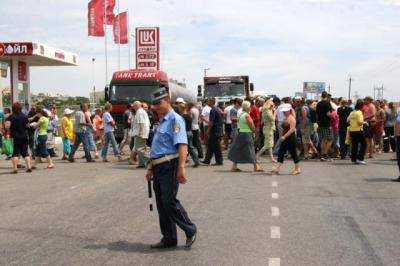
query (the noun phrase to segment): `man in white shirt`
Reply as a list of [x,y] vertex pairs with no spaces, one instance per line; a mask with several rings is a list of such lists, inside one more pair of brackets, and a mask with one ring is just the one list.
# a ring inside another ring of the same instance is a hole
[[207,104],[202,108],[201,116],[201,120],[203,124],[203,128],[205,135],[205,144],[207,145],[208,138],[207,134],[208,130],[209,118],[212,107],[209,104],[209,102],[211,101],[207,100]]
[[225,119],[226,117],[225,124],[225,142],[226,146],[228,145],[230,140],[231,140],[232,127],[232,123],[230,115],[230,112],[234,105],[234,99],[230,100],[229,105],[224,109]]
[[199,158],[203,158],[204,157],[202,148],[200,140],[200,132],[199,119],[200,113],[198,108],[193,104],[189,103],[190,112],[192,117],[192,124],[191,126],[193,138],[193,143],[194,148],[196,148],[198,152],[198,156]]
[[146,157],[146,142],[149,136],[150,128],[150,121],[147,113],[142,107],[142,103],[136,100],[133,104],[133,107],[136,112],[132,124],[131,129],[131,133],[134,138],[134,150],[138,155],[138,164],[139,162],[138,168],[145,168],[147,160]]

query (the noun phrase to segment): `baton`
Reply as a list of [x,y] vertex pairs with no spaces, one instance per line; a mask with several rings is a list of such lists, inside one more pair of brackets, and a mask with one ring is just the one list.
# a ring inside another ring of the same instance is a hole
[[153,211],[152,196],[152,194],[151,181],[148,181],[148,193],[149,207],[150,211]]

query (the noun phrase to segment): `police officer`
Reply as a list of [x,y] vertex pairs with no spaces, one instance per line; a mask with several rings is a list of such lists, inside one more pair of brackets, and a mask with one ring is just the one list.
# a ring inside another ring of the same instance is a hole
[[153,187],[155,194],[160,226],[162,237],[160,242],[151,246],[151,248],[158,249],[172,248],[177,246],[177,233],[176,224],[186,233],[186,248],[190,248],[196,239],[197,231],[196,225],[192,223],[182,205],[176,197],[178,191],[179,183],[186,184],[185,169],[185,165],[187,154],[187,136],[183,118],[176,113],[172,108],[168,92],[166,88],[161,88],[152,95],[152,101],[155,110],[161,118],[160,123],[155,132],[151,148],[150,159],[146,175],[147,181],[154,180]]

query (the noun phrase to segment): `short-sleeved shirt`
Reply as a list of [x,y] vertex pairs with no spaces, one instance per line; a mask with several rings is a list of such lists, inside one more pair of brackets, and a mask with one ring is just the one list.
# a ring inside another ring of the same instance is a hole
[[192,117],[192,121],[191,128],[193,130],[199,130],[199,111],[196,107],[192,107],[194,108],[191,108],[190,112]]
[[226,124],[230,124],[232,123],[231,118],[230,112],[233,107],[233,105],[230,105],[226,107],[224,111],[226,116]]
[[146,139],[149,137],[150,127],[150,121],[147,113],[143,108],[139,108],[136,112],[131,127],[132,125],[132,135],[135,136],[139,136],[140,128],[140,124],[144,124],[143,133],[143,135],[139,137],[141,137]]
[[[233,124],[237,125],[237,121],[238,109],[237,111],[236,107],[232,107],[234,108],[231,108],[229,114],[230,112],[230,118],[232,122],[232,124]],[[233,122],[232,119],[236,119],[236,122]]]
[[260,128],[261,123],[260,119],[261,117],[259,116],[261,116],[259,108],[257,106],[253,105],[251,108],[250,113],[251,118],[253,119],[254,125],[256,128]]
[[38,122],[39,129],[38,134],[42,136],[44,135],[48,135],[47,134],[49,123],[49,119],[47,117],[44,116],[40,117],[40,118]]
[[209,106],[207,105],[203,107],[201,115],[206,121],[203,121],[203,124],[206,126],[208,126],[208,124],[210,113],[212,108]]
[[330,127],[331,122],[331,118],[327,115],[332,109],[332,107],[329,101],[325,100],[321,100],[317,105],[316,109],[317,119],[318,126],[322,128],[326,128]]
[[355,110],[350,114],[348,119],[350,124],[349,129],[349,131],[354,132],[362,131],[364,126],[359,124],[364,122],[364,119],[362,111],[358,110]]
[[61,128],[61,134],[60,134],[62,138],[66,138],[70,140],[74,139],[73,138],[73,121],[69,118],[66,116],[64,116],[61,121],[61,123],[65,128],[65,135],[64,132]]
[[85,122],[86,124],[85,115],[82,111],[77,111],[75,114],[74,131],[74,132],[78,133],[82,133],[86,129]]
[[129,109],[125,111],[123,115],[123,125],[124,129],[129,129],[131,126],[129,122],[129,120],[131,116],[131,112]]
[[27,142],[28,137],[27,126],[29,124],[28,117],[24,114],[22,113],[18,115],[14,114],[12,114],[7,120],[11,122],[10,129],[11,136],[14,140],[14,141],[19,143],[23,142]]
[[104,132],[106,133],[113,132],[114,130],[114,125],[113,127],[112,123],[114,120],[110,113],[108,112],[104,112],[103,116],[103,120]]
[[164,116],[161,121],[155,132],[151,147],[150,158],[155,159],[162,157],[166,155],[174,154],[178,153],[178,144],[187,144],[187,132],[186,132],[184,119],[173,110],[172,110]]

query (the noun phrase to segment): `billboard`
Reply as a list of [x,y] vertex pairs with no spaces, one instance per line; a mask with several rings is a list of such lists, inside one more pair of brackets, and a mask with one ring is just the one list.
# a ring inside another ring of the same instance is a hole
[[158,27],[141,27],[136,29],[136,69],[151,70],[160,70],[160,31]]
[[326,83],[324,82],[304,82],[303,85],[303,92],[306,93],[322,93],[326,88]]

